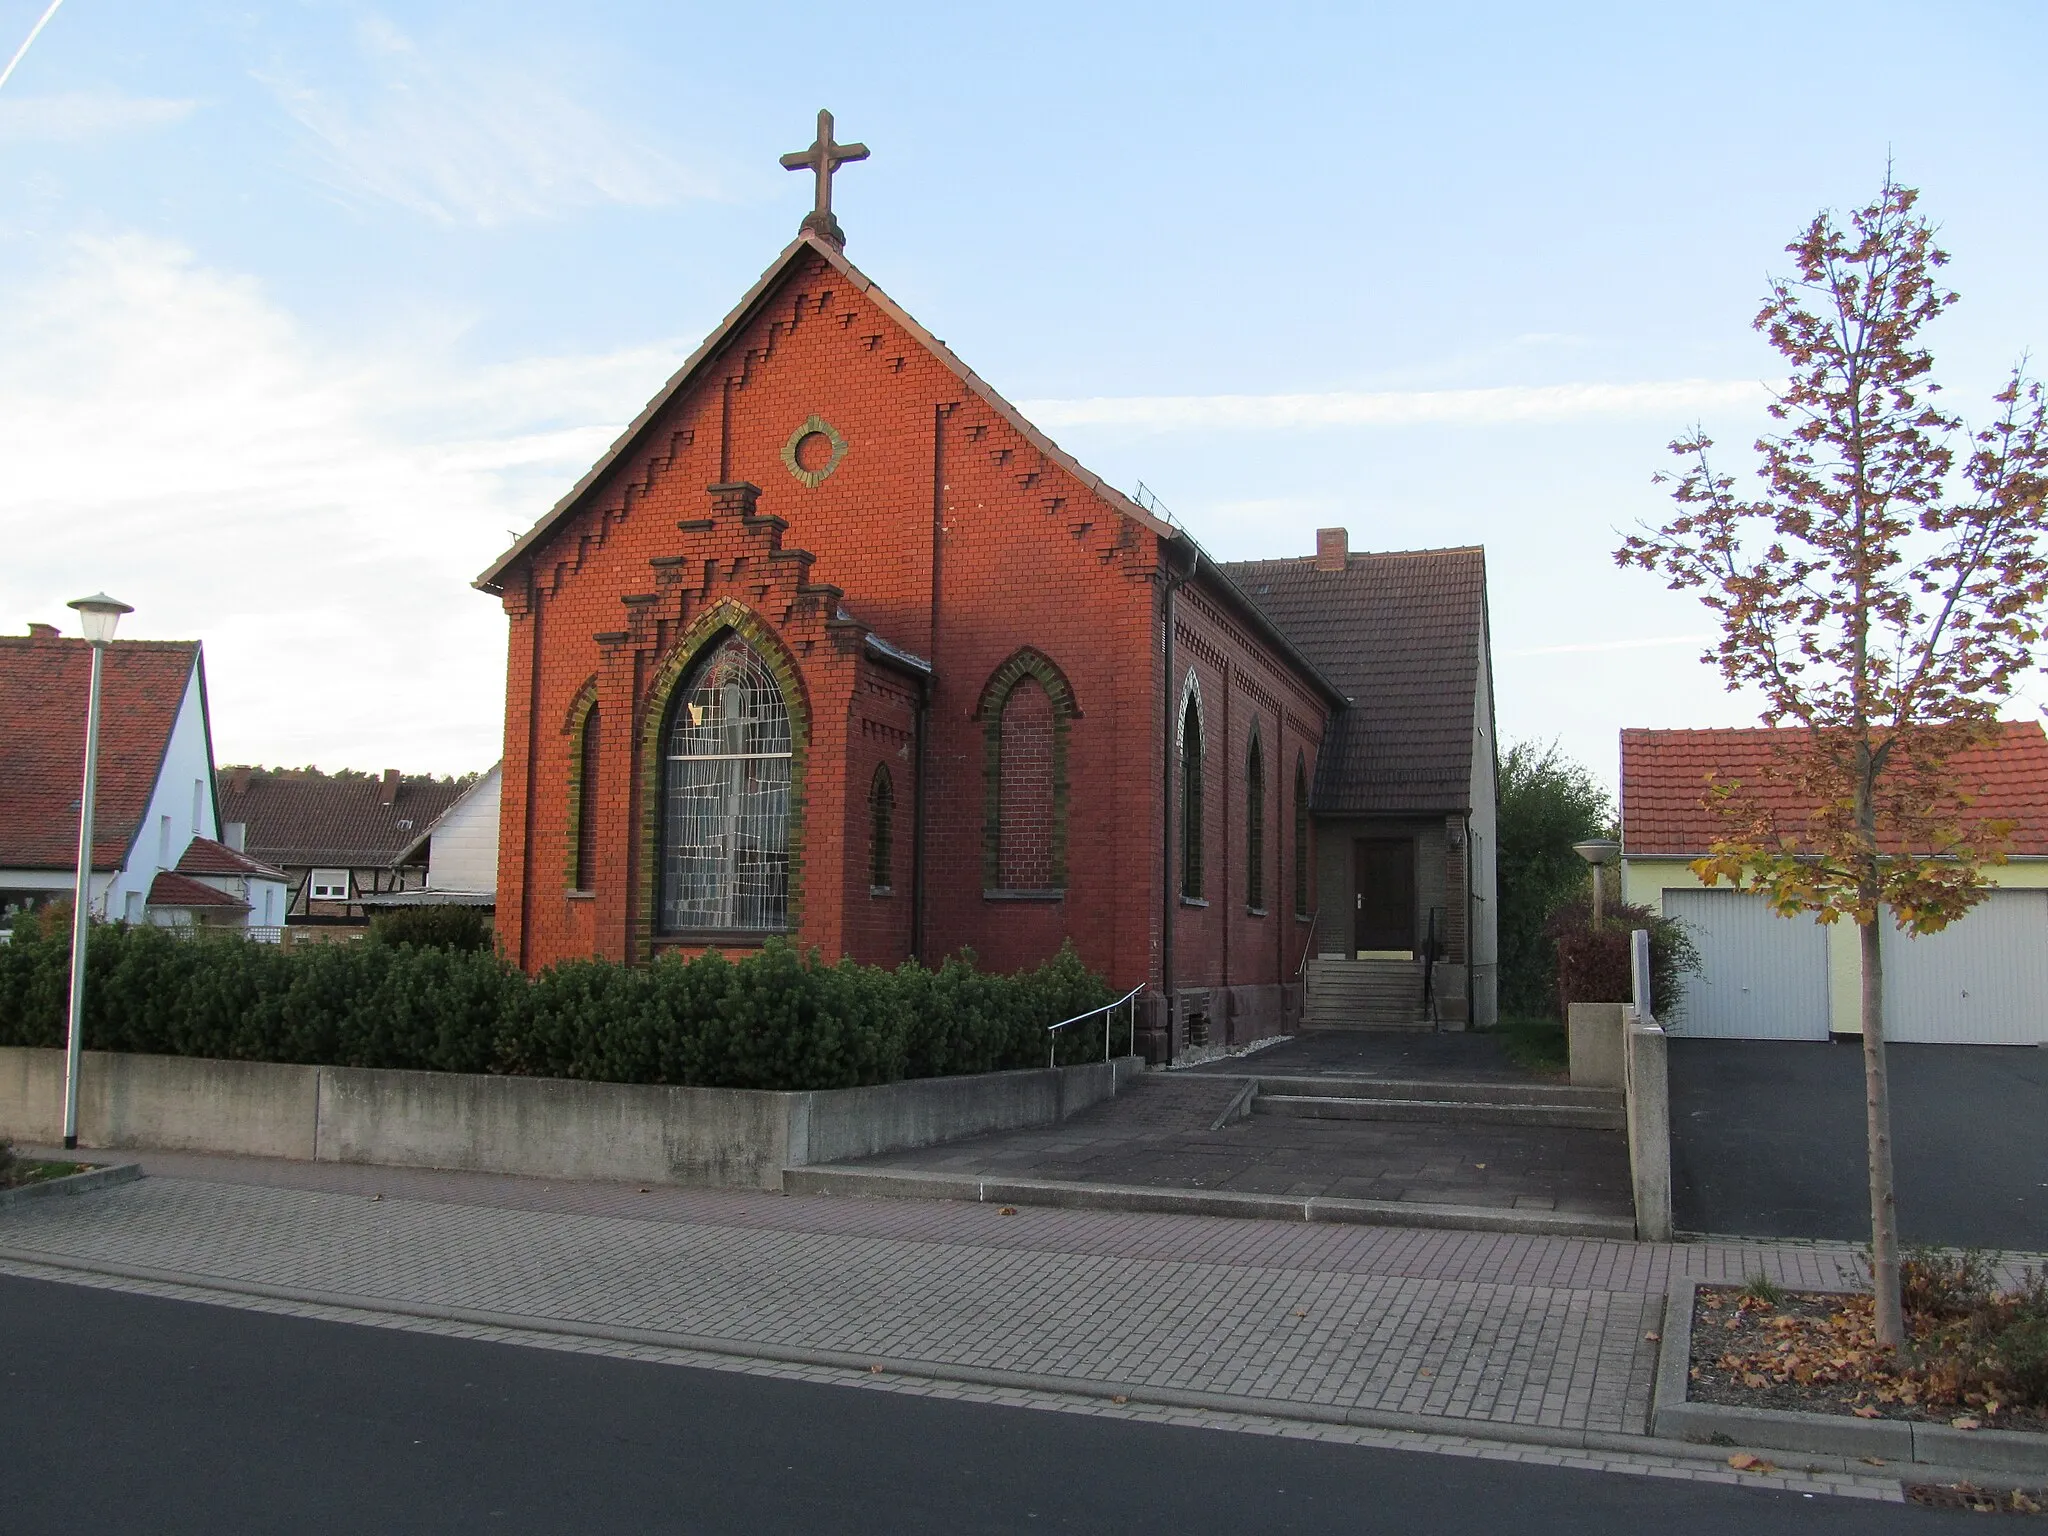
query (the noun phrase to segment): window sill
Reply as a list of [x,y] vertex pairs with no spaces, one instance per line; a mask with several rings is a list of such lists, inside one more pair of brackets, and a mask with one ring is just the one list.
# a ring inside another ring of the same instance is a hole
[[578,889],[566,889],[564,893],[565,899],[573,901],[584,901],[593,900],[596,894],[594,890]]
[[1298,911],[1294,915],[1295,921],[1299,924],[1312,924],[1314,920],[1314,915],[1310,913]]
[[885,885],[870,885],[868,893],[871,898],[884,898],[893,897],[893,887]]
[[1263,918],[1268,915],[1268,909],[1261,906],[1247,906],[1246,915],[1250,917]]
[[1182,895],[1179,899],[1179,904],[1184,907],[1200,909],[1206,909],[1210,904],[1207,899]]
[[984,901],[1004,902],[1051,903],[1063,902],[1066,893],[1064,888],[1035,890],[1027,889],[1001,889],[985,888],[982,894]]
[[774,930],[711,930],[668,932],[654,935],[651,941],[656,948],[713,947],[760,947],[769,940],[789,937],[789,929]]

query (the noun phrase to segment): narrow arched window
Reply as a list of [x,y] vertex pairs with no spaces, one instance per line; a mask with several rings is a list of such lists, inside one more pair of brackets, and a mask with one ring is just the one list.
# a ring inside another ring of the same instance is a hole
[[1298,754],[1294,785],[1294,816],[1293,825],[1294,857],[1294,904],[1297,915],[1308,916],[1310,908],[1311,872],[1309,838],[1309,789],[1304,755]]
[[1181,738],[1181,820],[1182,896],[1188,899],[1201,899],[1204,890],[1203,781],[1203,750],[1202,727],[1197,699],[1191,693],[1185,704]]
[[592,703],[585,714],[578,744],[574,865],[572,887],[580,892],[594,889],[598,849],[599,787],[601,732],[599,705]]
[[893,887],[893,828],[894,798],[892,777],[886,763],[877,767],[871,783],[868,800],[870,824],[870,891],[876,895],[891,894]]
[[1012,891],[1043,891],[1055,888],[1054,859],[1055,776],[1054,771],[1055,711],[1048,691],[1036,677],[1026,675],[1010,691],[1001,710],[999,756],[998,872],[1000,888]]
[[1265,792],[1265,776],[1262,745],[1258,734],[1253,732],[1248,751],[1245,785],[1246,799],[1246,900],[1249,908],[1262,911],[1265,906],[1264,876]]
[[778,931],[787,927],[792,734],[788,711],[777,681],[759,655],[735,635],[720,643],[677,691],[665,740],[661,916],[665,931]]

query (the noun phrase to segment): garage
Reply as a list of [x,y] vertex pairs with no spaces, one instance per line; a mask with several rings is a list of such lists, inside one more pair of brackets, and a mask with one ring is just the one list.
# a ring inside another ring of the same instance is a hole
[[2001,890],[1992,893],[1959,921],[1938,933],[1916,937],[1900,933],[1887,921],[1881,940],[1885,978],[1885,1036],[1900,1042],[1988,1045],[2036,1045],[2048,1043],[2048,890]]
[[1662,1020],[1671,1034],[1692,1037],[1818,1041],[1828,1039],[1828,955],[1825,931],[1810,919],[1777,917],[1760,895],[1730,890],[1665,889],[1662,904],[1665,915],[1684,922],[1701,957],[1701,972],[1689,978],[1682,1008]]

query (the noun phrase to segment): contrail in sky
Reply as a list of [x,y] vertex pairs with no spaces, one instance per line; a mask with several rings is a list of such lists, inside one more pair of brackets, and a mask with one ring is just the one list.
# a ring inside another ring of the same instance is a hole
[[0,88],[3,88],[37,37],[58,10],[63,0],[52,0],[49,5],[4,68],[0,70]]

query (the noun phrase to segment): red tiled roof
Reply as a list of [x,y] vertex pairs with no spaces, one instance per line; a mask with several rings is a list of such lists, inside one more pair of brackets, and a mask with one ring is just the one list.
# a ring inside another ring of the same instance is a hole
[[1319,764],[1313,801],[1318,812],[1451,812],[1471,807],[1475,728],[1486,624],[1485,554],[1478,546],[1434,550],[1350,554],[1342,571],[1317,569],[1315,557],[1222,563],[1221,568],[1311,662],[1352,699],[1337,712]]
[[168,908],[202,908],[250,911],[249,903],[185,875],[170,871],[160,871],[154,877],[147,899],[148,906]]
[[235,768],[221,771],[219,789],[222,821],[246,824],[245,849],[254,857],[277,867],[389,867],[399,863],[433,821],[462,795],[468,785],[424,777],[400,778],[392,805],[383,804],[384,787],[381,778]]
[[[1798,730],[1747,729],[1625,730],[1621,733],[1623,852],[1630,857],[1699,856],[1732,830],[1731,820],[1704,803],[1708,776],[1749,786],[1754,798],[1788,824],[1797,823],[1812,807],[1800,803],[1791,786],[1768,776],[1776,741],[1798,737]],[[1953,766],[1961,782],[1978,797],[1967,813],[1973,819],[2010,819],[2016,826],[2009,853],[2048,856],[2048,741],[2039,722],[2006,722],[2000,738],[1960,755]]]
[[275,880],[286,879],[284,872],[214,840],[194,837],[178,860],[176,871],[186,874],[246,875]]
[[[0,868],[63,869],[75,867],[91,647],[82,639],[0,636]],[[147,811],[189,679],[201,663],[199,642],[116,641],[108,647],[104,668],[93,859],[94,869],[109,870],[122,866]]]

